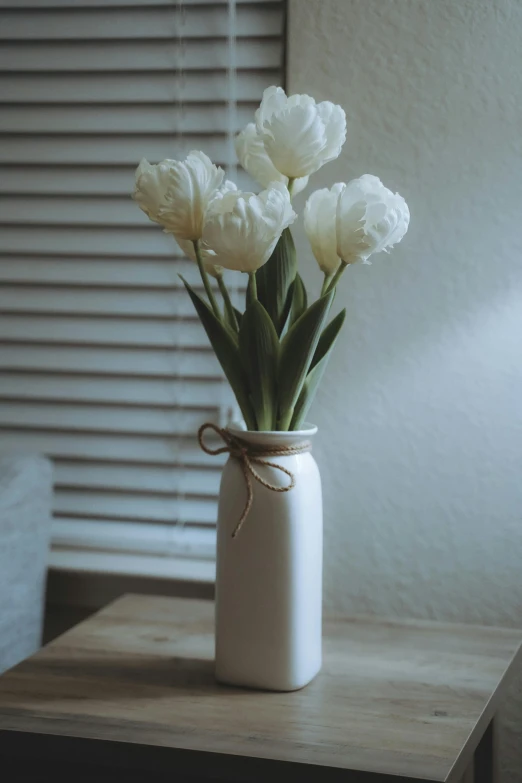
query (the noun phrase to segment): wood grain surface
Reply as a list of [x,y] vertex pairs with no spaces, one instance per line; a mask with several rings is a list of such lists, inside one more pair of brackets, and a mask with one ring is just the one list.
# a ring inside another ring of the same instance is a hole
[[213,674],[213,603],[204,601],[130,595],[123,597],[62,636],[0,678],[0,754],[67,760],[148,770],[151,776],[177,769],[187,775],[233,780],[267,780],[271,774],[298,781],[383,781],[396,775],[403,780],[460,781],[496,710],[510,672],[519,658],[522,632],[513,630],[362,617],[325,622],[323,673],[302,691],[287,693],[256,692],[218,685]]

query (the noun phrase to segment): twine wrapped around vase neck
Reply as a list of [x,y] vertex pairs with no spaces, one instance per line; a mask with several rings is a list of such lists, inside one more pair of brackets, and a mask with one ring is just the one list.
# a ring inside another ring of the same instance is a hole
[[[251,444],[212,423],[205,423],[198,429],[198,439],[201,449],[206,453],[213,456],[226,453],[239,460],[245,480],[247,491],[247,500],[238,522],[232,534],[233,539],[237,536],[250,511],[253,501],[253,491],[252,478],[271,491],[278,492],[287,492],[294,488],[296,482],[294,474],[286,468],[273,462],[267,461],[265,457],[289,456],[305,453],[311,451],[311,441],[305,441],[299,445],[274,447]],[[254,468],[254,464],[272,467],[288,475],[289,483],[281,488],[265,480]],[[211,429],[223,440],[225,445],[216,449],[211,449],[204,443],[203,436],[205,431]]]

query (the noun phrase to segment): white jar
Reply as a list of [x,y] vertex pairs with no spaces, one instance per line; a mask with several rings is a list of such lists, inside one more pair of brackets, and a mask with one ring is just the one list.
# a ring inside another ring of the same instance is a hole
[[[253,503],[249,513],[236,537],[231,537],[245,506],[247,495],[245,479],[239,460],[231,456],[223,469],[220,491],[217,542],[216,609],[216,676],[219,681],[230,684],[279,691],[288,691],[301,688],[311,681],[321,668],[322,594],[322,496],[319,470],[311,452],[264,458],[291,471],[295,478],[295,486],[288,492],[274,492],[262,485],[252,477]],[[276,448],[301,445],[315,435],[317,428],[309,425],[307,429],[294,432],[251,432],[229,427],[230,434],[256,446]],[[276,486],[287,486],[289,479],[286,474],[272,467],[255,464],[255,469],[266,481]]]

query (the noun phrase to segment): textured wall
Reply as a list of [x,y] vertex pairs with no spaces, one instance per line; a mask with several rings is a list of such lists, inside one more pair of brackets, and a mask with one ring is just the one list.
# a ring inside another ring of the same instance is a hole
[[[290,0],[288,89],[343,104],[349,120],[348,140],[341,158],[314,175],[312,189],[370,172],[407,199],[413,215],[409,234],[390,256],[376,256],[373,265],[347,269],[336,302],[348,305],[348,322],[311,416],[321,429],[317,450],[325,491],[326,602],[330,610],[384,613],[522,627],[522,47],[522,2],[493,0]],[[505,781],[522,780],[522,687],[514,685],[504,721]],[[298,247],[308,284],[319,286],[319,276],[299,223]]]

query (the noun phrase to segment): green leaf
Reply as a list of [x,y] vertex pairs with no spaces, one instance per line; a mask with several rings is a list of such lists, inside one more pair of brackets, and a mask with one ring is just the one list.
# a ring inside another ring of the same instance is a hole
[[239,323],[236,318],[235,308],[233,307],[229,292],[222,274],[219,274],[217,278],[218,285],[223,299],[224,307],[224,322],[234,334],[237,334],[239,329]]
[[291,327],[281,343],[279,383],[279,429],[288,430],[293,417],[294,409],[312,362],[333,298],[333,291],[321,297],[309,307]]
[[334,344],[343,325],[346,317],[346,308],[343,308],[324,329],[319,340],[311,365],[310,369],[313,369],[333,348]]
[[250,398],[252,402],[259,430],[273,430],[276,425],[277,408],[276,387],[279,347],[279,340],[273,324],[263,305],[257,301],[253,301],[246,310],[242,318],[239,336],[239,349],[242,362],[248,378],[250,390]]
[[289,326],[293,325],[306,310],[308,305],[306,289],[301,277],[297,272],[292,289],[292,296],[289,317]]
[[233,309],[236,317],[237,323],[240,326],[243,315],[243,314],[241,311],[234,307]]
[[231,303],[226,303],[224,309],[224,320],[225,324],[230,330],[233,334],[237,335],[239,326],[238,327],[239,321],[235,320],[237,319],[235,308],[231,307]]
[[300,429],[305,421],[306,417],[311,406],[333,349],[334,345],[345,320],[347,310],[343,309],[324,330],[318,343],[309,371],[294,409],[294,414],[289,429],[294,430]]
[[253,410],[248,395],[248,382],[241,361],[237,335],[217,319],[212,310],[207,304],[180,275],[183,282],[188,292],[218,360],[231,386],[240,407],[248,429],[256,429],[256,422]]
[[282,331],[286,320],[289,291],[296,276],[296,253],[292,235],[288,227],[283,232],[269,260],[255,273],[258,287],[258,298],[269,314],[279,336]]

